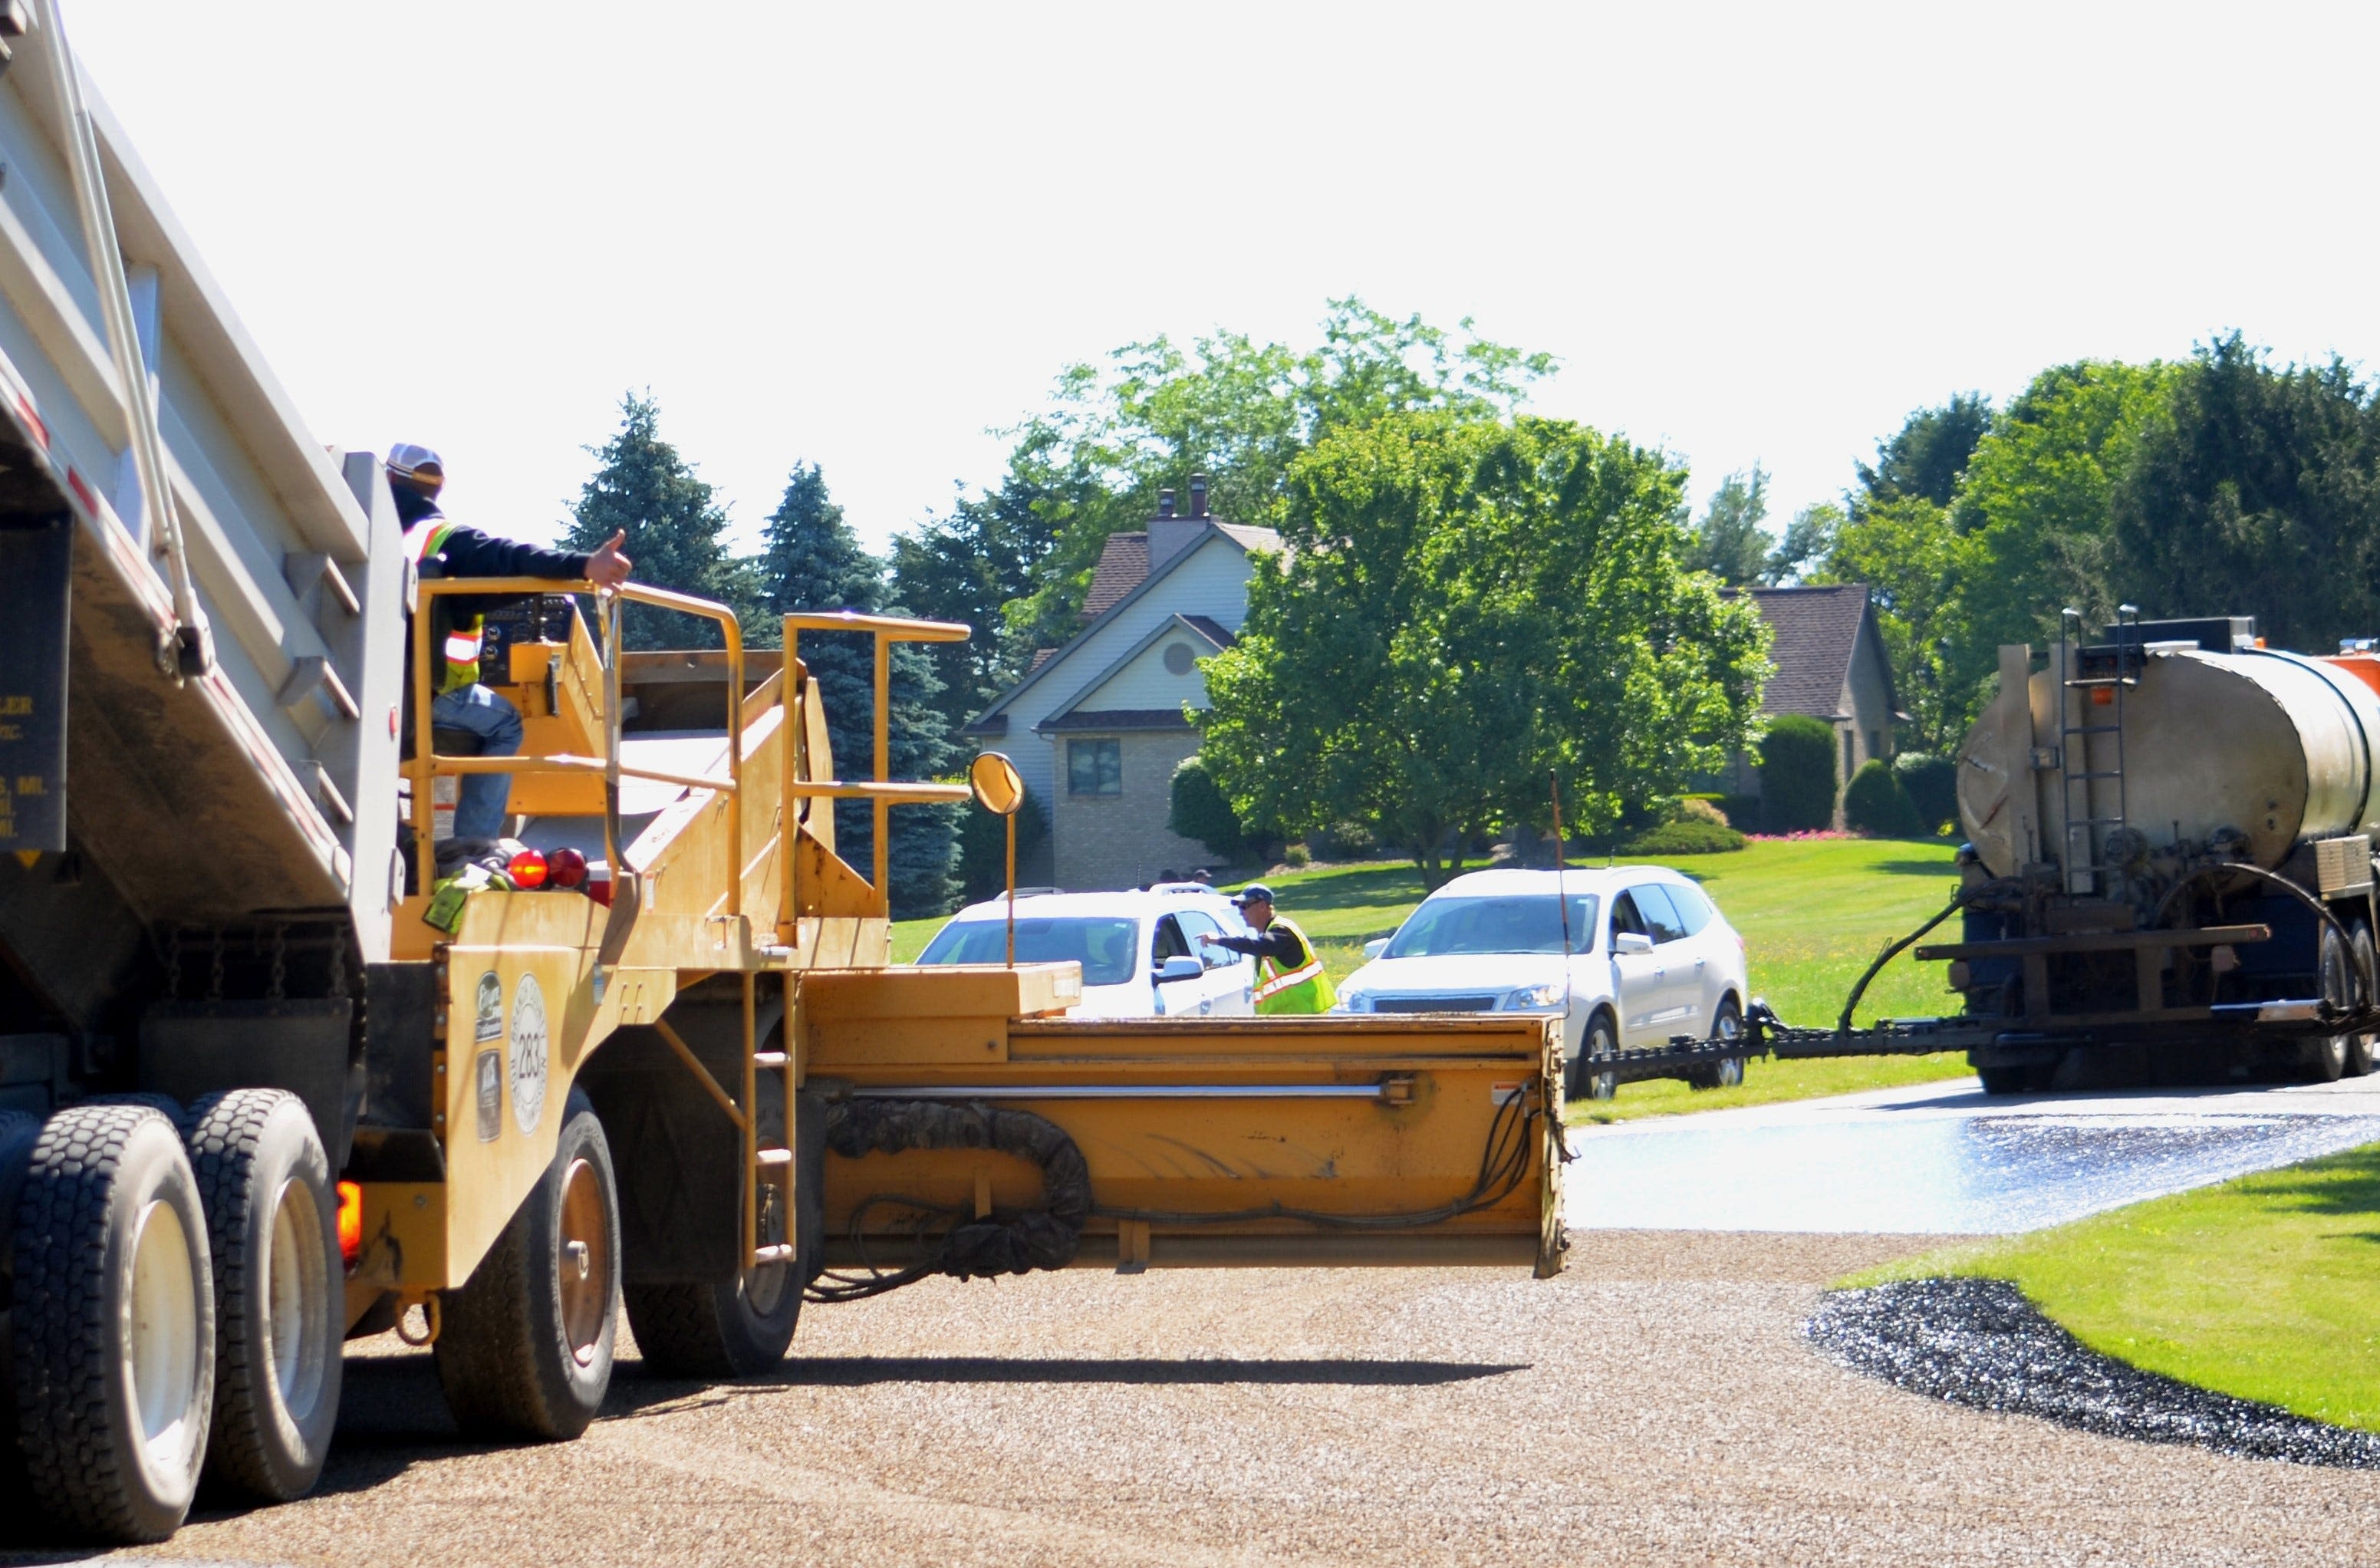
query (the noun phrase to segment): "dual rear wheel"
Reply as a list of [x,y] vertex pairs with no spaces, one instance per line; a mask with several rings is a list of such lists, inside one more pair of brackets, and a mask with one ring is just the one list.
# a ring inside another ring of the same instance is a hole
[[237,1090],[200,1101],[178,1124],[158,1104],[91,1102],[0,1125],[0,1164],[13,1185],[11,1251],[16,1441],[32,1500],[60,1522],[87,1534],[128,1542],[162,1540],[179,1526],[203,1480],[228,1500],[285,1501],[311,1488],[326,1455],[339,1393],[340,1282],[329,1166],[303,1102],[279,1090]]

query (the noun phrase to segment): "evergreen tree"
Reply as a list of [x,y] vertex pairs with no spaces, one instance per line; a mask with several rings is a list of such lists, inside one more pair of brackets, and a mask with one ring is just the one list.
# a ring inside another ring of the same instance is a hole
[[1742,586],[1759,581],[1770,556],[1771,541],[1765,529],[1768,476],[1757,463],[1747,472],[1730,473],[1711,499],[1684,552],[1683,564],[1690,569],[1708,572],[1729,586]]
[[[755,565],[765,614],[773,618],[796,611],[852,610],[865,614],[901,613],[887,602],[882,565],[861,547],[815,464],[795,464],[779,505],[768,519],[763,553]],[[811,632],[800,636],[797,652],[820,688],[838,775],[850,780],[871,777],[873,762],[873,638],[861,634]],[[892,809],[890,871],[894,918],[946,914],[956,897],[957,808],[911,805]],[[943,684],[915,644],[893,646],[888,770],[895,779],[933,779],[955,770],[959,760],[946,720],[935,703]],[[844,801],[834,807],[839,855],[864,874],[872,874],[873,810],[866,802]]]
[[[658,432],[658,404],[631,393],[623,397],[623,425],[611,440],[591,451],[600,466],[584,486],[562,548],[590,553],[622,529],[638,582],[725,602],[748,624],[756,601],[748,567],[727,553],[727,517],[710,487]],[[628,650],[722,647],[720,628],[710,623],[650,606],[630,604],[624,610],[623,644]]]

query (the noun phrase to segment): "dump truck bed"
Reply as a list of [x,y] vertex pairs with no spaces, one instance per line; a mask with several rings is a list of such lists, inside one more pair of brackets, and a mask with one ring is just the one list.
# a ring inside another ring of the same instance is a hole
[[[385,955],[395,820],[358,805],[390,794],[396,755],[401,565],[397,528],[370,454],[330,453],[312,439],[89,84],[104,180],[155,401],[170,490],[197,597],[212,632],[213,666],[180,680],[159,667],[159,648],[176,625],[161,538],[134,476],[124,388],[113,362],[67,154],[63,102],[46,51],[18,44],[0,94],[0,566],[11,629],[0,694],[15,710],[0,755],[15,809],[0,813],[0,849],[63,851],[71,836],[144,920],[221,920],[269,909],[347,910],[369,958]],[[33,657],[62,617],[69,623],[67,662]]]

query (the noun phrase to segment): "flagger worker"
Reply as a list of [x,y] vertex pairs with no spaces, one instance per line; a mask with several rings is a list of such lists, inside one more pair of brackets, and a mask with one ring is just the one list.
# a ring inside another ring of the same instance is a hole
[[[436,502],[443,484],[443,462],[433,450],[409,442],[393,446],[384,462],[395,507],[403,526],[405,553],[416,565],[438,556],[445,577],[530,577],[590,581],[601,587],[617,586],[631,575],[632,562],[622,552],[624,529],[591,554],[561,552],[499,538],[447,520]],[[480,680],[486,613],[518,596],[441,596],[433,601],[432,635],[439,639],[440,655],[433,658],[431,723],[438,727],[464,730],[481,739],[481,756],[517,756],[523,740],[522,718],[512,701]],[[454,842],[493,840],[503,833],[509,808],[510,775],[501,772],[465,775],[460,782],[454,822]],[[405,689],[412,690],[412,624],[408,617]]]
[[1201,933],[1201,945],[1217,945],[1258,958],[1258,976],[1253,997],[1258,1015],[1321,1014],[1335,1005],[1336,992],[1318,954],[1301,929],[1276,913],[1272,890],[1261,883],[1248,883],[1233,899],[1255,935],[1245,937]]

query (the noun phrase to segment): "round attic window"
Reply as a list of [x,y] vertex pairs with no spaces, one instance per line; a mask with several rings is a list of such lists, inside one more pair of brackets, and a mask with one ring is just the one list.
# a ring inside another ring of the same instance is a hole
[[1162,657],[1165,668],[1173,675],[1184,675],[1191,673],[1195,659],[1194,651],[1189,645],[1175,641],[1165,648]]

